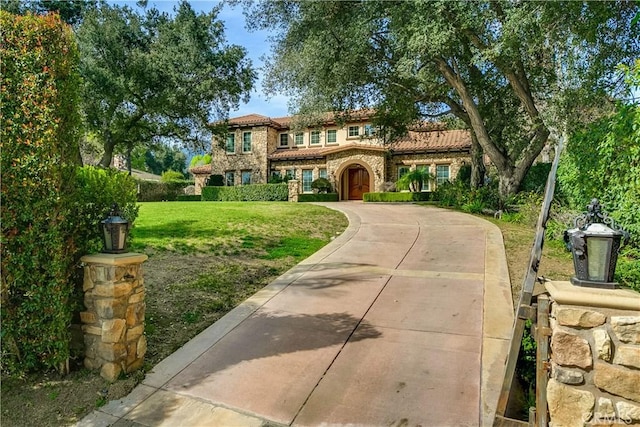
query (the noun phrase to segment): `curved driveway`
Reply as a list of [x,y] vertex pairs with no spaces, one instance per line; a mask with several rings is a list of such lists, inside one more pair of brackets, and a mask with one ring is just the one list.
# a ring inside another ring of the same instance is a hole
[[102,422],[118,426],[147,425],[190,426],[283,424],[287,425],[454,426],[490,425],[502,379],[504,362],[513,319],[509,281],[501,234],[494,225],[473,216],[431,207],[403,204],[365,204],[358,202],[324,204],[349,216],[349,228],[323,249],[290,270],[155,367],[140,386],[125,399],[111,402],[82,421],[80,425],[98,425]]

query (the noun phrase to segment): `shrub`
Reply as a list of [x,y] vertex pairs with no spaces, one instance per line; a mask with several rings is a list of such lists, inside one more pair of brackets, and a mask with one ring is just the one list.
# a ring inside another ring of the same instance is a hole
[[363,196],[363,202],[407,202],[424,201],[428,201],[432,200],[432,193],[424,192],[389,192],[385,193],[365,193]]
[[552,163],[537,163],[531,167],[525,176],[520,186],[520,191],[525,192],[536,192],[544,195],[544,193],[548,176],[551,170]]
[[640,247],[640,167],[640,105],[620,105],[614,115],[602,119],[590,125],[582,131],[571,135],[558,169],[558,181],[561,193],[567,197],[571,208],[583,211],[593,197],[599,198],[603,207],[619,224],[630,232],[633,246]]
[[36,16],[14,16],[0,9],[0,29],[2,36],[0,59],[2,64],[1,107],[2,125],[0,129],[2,243],[1,248],[2,287],[1,292],[1,359],[3,372],[15,374],[38,369],[57,369],[65,372],[70,352],[69,328],[72,312],[70,300],[74,288],[70,280],[77,246],[72,234],[76,212],[72,209],[75,186],[75,169],[79,161],[78,134],[80,119],[77,109],[80,83],[76,69],[78,60],[77,50],[71,29],[60,21],[58,15]]
[[216,187],[204,187],[202,190],[202,201],[288,201],[288,186],[285,184],[253,184],[251,185]]
[[74,202],[74,214],[75,233],[78,249],[78,257],[100,251],[102,247],[102,238],[99,228],[100,221],[106,218],[113,203],[117,203],[120,209],[121,216],[126,219],[133,225],[138,215],[137,194],[137,184],[134,178],[123,172],[112,169],[103,169],[91,166],[86,166],[77,169],[77,178],[78,188],[76,198]]
[[192,168],[198,166],[206,165],[211,164],[212,160],[212,158],[210,154],[206,154],[202,155],[196,155],[191,159],[190,164],[190,168]]
[[325,178],[318,178],[311,183],[311,188],[316,190],[320,193],[327,193],[331,192],[332,188],[332,186],[329,180]]
[[179,195],[183,195],[186,187],[194,183],[191,181],[185,180],[168,182],[146,181],[140,180],[138,183],[139,194],[138,192],[138,201],[142,202],[159,201],[175,201]]
[[424,184],[432,180],[433,180],[433,176],[425,169],[415,169],[408,172],[401,177],[396,183],[398,189],[403,190],[409,190],[412,192],[421,192]]
[[317,194],[300,194],[298,197],[298,202],[338,202],[339,198],[337,193],[319,193]]
[[167,170],[169,171],[164,171],[161,176],[161,181],[164,182],[176,182],[176,181],[180,182],[184,181],[184,175],[180,172],[172,170]]
[[201,195],[180,195],[175,199],[178,201],[201,201],[202,199]]

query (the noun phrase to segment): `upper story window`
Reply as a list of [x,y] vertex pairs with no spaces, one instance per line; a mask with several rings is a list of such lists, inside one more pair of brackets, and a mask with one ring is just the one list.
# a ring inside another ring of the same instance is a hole
[[403,176],[409,172],[410,168],[406,166],[400,166],[398,169],[398,179],[402,178]]
[[365,136],[372,136],[376,134],[376,128],[371,124],[366,124],[364,125],[364,129],[363,131]]
[[323,169],[319,169],[319,178],[323,178],[327,179],[328,178],[327,169],[325,168],[321,168]]
[[235,153],[235,135],[233,134],[228,134],[226,140],[225,148],[226,152],[226,153],[231,154]]
[[320,131],[311,131],[311,138],[310,143],[313,144],[319,144],[320,142]]
[[337,143],[337,130],[333,129],[329,130],[327,130],[327,143]]
[[246,153],[251,152],[252,144],[252,136],[251,132],[244,132],[243,135],[243,140],[242,151]]
[[303,145],[304,143],[304,134],[301,132],[297,132],[294,137],[295,146],[296,145]]
[[358,126],[349,126],[348,129],[348,136],[351,137],[355,137],[359,136],[360,127]]
[[438,185],[449,181],[450,167],[450,165],[437,165],[436,168],[436,181]]
[[279,146],[282,147],[287,147],[289,143],[289,135],[285,133],[281,134],[280,135],[279,142]]

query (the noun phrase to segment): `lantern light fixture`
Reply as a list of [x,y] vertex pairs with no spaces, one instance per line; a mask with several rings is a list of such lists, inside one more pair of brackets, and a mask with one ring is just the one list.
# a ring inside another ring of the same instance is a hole
[[629,239],[629,234],[619,226],[615,222],[608,214],[602,211],[599,201],[594,198],[587,207],[587,211],[577,217],[574,221],[574,228],[565,231],[564,238],[568,248],[572,253],[575,271],[575,276],[571,278],[571,283],[577,286],[613,289],[618,284],[613,281],[619,250]]
[[114,203],[107,218],[101,221],[101,227],[104,246],[102,252],[116,254],[124,253],[127,251],[126,246],[127,237],[129,229],[129,222],[120,216],[120,212],[117,204]]

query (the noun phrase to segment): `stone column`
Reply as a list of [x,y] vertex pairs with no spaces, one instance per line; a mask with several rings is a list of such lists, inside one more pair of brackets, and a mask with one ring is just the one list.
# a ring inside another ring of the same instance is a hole
[[86,311],[80,312],[85,345],[85,366],[90,369],[101,369],[101,377],[114,382],[122,372],[129,373],[142,367],[147,345],[144,333],[145,294],[142,269],[142,263],[149,257],[135,253],[113,254],[101,253],[82,257],[81,259],[84,264],[84,281],[83,286]]
[[288,182],[288,200],[291,202],[298,202],[298,198],[300,191],[300,183],[299,181],[294,179],[290,179]]
[[561,426],[606,425],[640,424],[640,293],[627,289],[602,289],[574,286],[568,282],[547,282],[546,287],[552,300],[551,313],[551,376],[547,389],[547,398],[551,425]]

